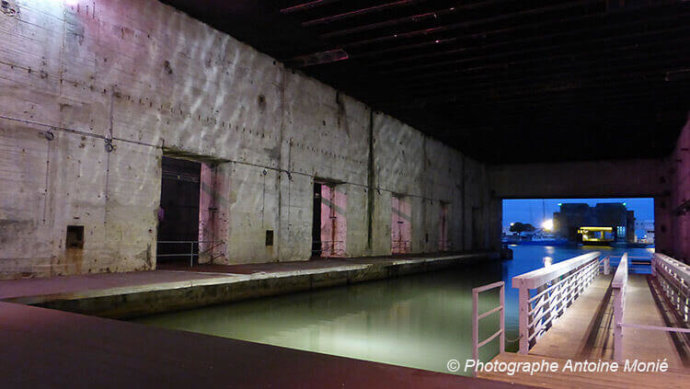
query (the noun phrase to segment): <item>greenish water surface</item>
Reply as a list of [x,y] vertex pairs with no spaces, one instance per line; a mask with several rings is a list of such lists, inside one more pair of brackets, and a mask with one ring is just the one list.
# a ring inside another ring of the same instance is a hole
[[[517,290],[510,288],[510,280],[513,276],[543,267],[545,262],[555,263],[592,250],[601,250],[607,255],[620,255],[624,250],[635,256],[651,256],[651,250],[538,246],[514,246],[514,260],[468,265],[437,272],[274,297],[139,318],[133,321],[145,324],[328,354],[448,373],[446,366],[449,359],[465,360],[471,358],[472,313],[472,288],[500,280],[506,280],[506,319],[507,339],[511,340],[517,337]],[[488,337],[498,329],[498,315],[494,314],[483,320],[480,326],[480,339]],[[488,291],[480,297],[480,313],[498,305],[498,293]],[[480,359],[489,360],[498,352],[497,339],[481,349]],[[507,344],[507,350],[515,350],[517,345],[514,341]]]

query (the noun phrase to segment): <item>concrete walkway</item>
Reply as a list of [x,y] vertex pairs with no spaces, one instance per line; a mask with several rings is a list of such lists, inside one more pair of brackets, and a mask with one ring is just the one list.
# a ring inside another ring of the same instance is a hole
[[[270,388],[368,388],[383,387],[410,388],[428,387],[449,388],[494,388],[523,387],[492,381],[426,371],[198,334],[171,330],[32,306],[0,302],[0,381],[3,387],[22,388],[50,387],[89,388],[215,387]],[[0,299],[94,312],[105,316],[124,317],[132,314],[132,309],[150,313],[165,309],[176,309],[185,304],[204,304],[218,302],[211,296],[225,296],[224,300],[340,284],[431,270],[482,258],[485,254],[318,260],[308,262],[226,266],[210,265],[186,269],[117,274],[102,274],[8,281],[0,281]]]
[[[603,276],[598,277],[564,314],[544,335],[529,352],[532,355],[564,359],[582,360],[613,359],[613,342],[614,320],[610,284],[612,276]],[[684,370],[683,362],[670,334],[666,332],[635,329],[625,327],[623,331],[623,359],[653,361],[666,359],[673,369]],[[627,294],[625,308],[625,322],[646,325],[665,326],[661,312],[654,300],[645,275],[630,274],[628,279]]]
[[269,296],[394,277],[401,275],[426,272],[465,263],[470,263],[487,257],[487,253],[455,254],[445,254],[363,258],[324,259],[312,261],[238,265],[202,265],[191,268],[168,266],[169,270],[160,270],[144,272],[83,275],[35,279],[0,281],[0,300],[112,318],[130,318],[143,315],[231,302],[244,299]]
[[508,388],[522,387],[498,382],[407,368],[204,335],[164,329],[16,304],[0,303],[0,384],[5,388],[289,388]]

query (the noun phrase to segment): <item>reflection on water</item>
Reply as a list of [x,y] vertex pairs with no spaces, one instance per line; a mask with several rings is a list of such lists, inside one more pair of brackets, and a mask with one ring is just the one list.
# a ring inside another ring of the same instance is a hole
[[[142,318],[134,321],[146,324],[329,354],[444,372],[448,359],[454,358],[461,361],[471,357],[471,334],[472,288],[502,279],[507,280],[506,297],[506,322],[508,339],[517,338],[517,291],[510,287],[510,277],[544,266],[544,258],[549,257],[555,263],[591,250],[603,250],[599,247],[582,249],[547,246],[515,246],[514,260],[462,267],[452,270],[263,299]],[[481,321],[480,339],[488,337],[498,329],[496,315]],[[481,294],[480,313],[493,308],[498,302],[496,291]],[[487,360],[498,352],[497,340],[481,349],[480,358]],[[606,255],[620,255],[623,251],[606,248]],[[652,255],[644,249],[635,249],[635,256]],[[518,345],[514,342],[506,348],[515,351]]]

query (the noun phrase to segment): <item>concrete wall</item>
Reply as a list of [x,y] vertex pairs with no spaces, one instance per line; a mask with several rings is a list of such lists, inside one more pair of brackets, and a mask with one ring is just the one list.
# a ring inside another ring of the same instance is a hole
[[[160,197],[161,156],[165,154],[206,162],[201,190],[214,191],[202,197],[205,204],[214,203],[215,220],[202,223],[202,234],[224,242],[210,260],[220,263],[307,260],[311,252],[312,186],[315,177],[338,183],[337,190],[347,197],[346,256],[390,254],[391,193],[409,197],[412,210],[411,252],[436,251],[440,201],[449,202],[449,236],[454,249],[486,248],[497,244],[488,220],[496,217],[496,202],[490,199],[485,167],[387,115],[371,112],[369,107],[317,81],[283,67],[281,63],[157,1],[10,0],[16,14],[0,13],[0,89],[0,246],[0,277],[142,270],[155,268],[157,212]],[[84,226],[84,249],[65,249],[67,225]],[[274,246],[265,246],[266,230],[275,231]]]
[[541,164],[502,165],[490,167],[490,185],[492,192],[496,197],[505,198],[611,197],[654,197],[662,195],[669,188],[660,181],[666,174],[666,161],[662,159],[637,159],[633,160],[573,162]]
[[670,193],[658,206],[655,212],[655,218],[664,222],[660,227],[657,220],[656,236],[663,231],[667,249],[661,252],[690,264],[690,115],[689,120],[682,130],[673,153],[668,160],[668,170]]

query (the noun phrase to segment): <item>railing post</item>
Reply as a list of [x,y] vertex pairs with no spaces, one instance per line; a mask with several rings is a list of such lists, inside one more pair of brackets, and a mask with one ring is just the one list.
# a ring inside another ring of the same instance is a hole
[[604,260],[604,273],[605,275],[609,275],[610,273],[610,256],[606,256]]
[[622,326],[623,304],[622,297],[622,289],[613,289],[614,297],[614,360],[621,362],[622,360],[622,345],[623,341]]
[[505,311],[506,313],[505,306],[505,283],[500,288],[499,303],[502,308],[500,314],[500,331],[501,329],[499,352],[502,353],[505,351]]
[[529,303],[529,290],[524,286],[519,288],[519,330],[520,334],[519,349],[519,354],[527,355],[529,349],[529,330],[528,325]]
[[622,294],[623,290],[614,288],[613,290],[614,296],[614,360],[618,361],[622,361],[622,344],[623,340],[622,327],[623,303]]
[[[479,348],[499,337],[499,352],[502,353],[505,351],[505,282],[501,281],[472,289],[472,359],[479,362]],[[499,306],[489,310],[480,315],[478,306],[479,304],[479,293],[495,289],[499,287]],[[497,313],[500,313],[499,320],[499,330],[482,341],[479,341],[479,321]],[[476,376],[477,371],[476,366],[472,375]]]
[[194,251],[193,246],[194,248],[194,241],[190,242],[190,268],[193,267],[193,257]]
[[622,257],[613,279],[612,284],[614,312],[614,360],[622,363],[623,357],[623,329],[625,301],[628,273],[628,257],[626,252]]
[[478,292],[473,290],[473,301],[472,318],[473,322],[472,335],[472,340],[473,344],[472,355],[473,360],[478,361],[478,342],[479,344],[478,335]]

